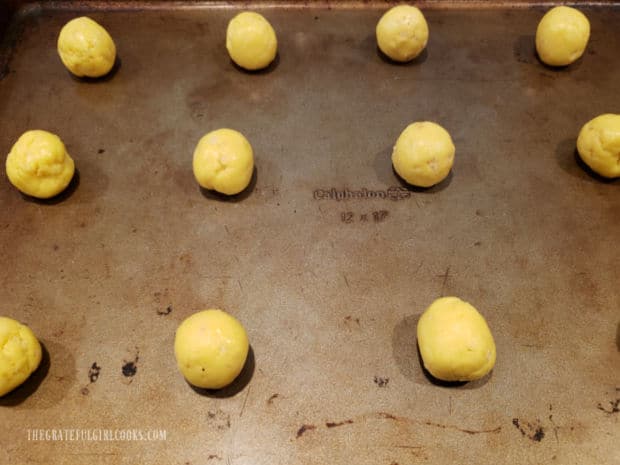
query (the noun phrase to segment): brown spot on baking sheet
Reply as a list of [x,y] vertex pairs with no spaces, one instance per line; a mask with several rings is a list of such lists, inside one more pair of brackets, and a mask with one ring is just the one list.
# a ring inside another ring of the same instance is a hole
[[385,412],[378,412],[377,415],[381,418],[397,421],[406,421],[406,419],[402,417],[398,417],[392,414]]
[[172,311],[173,310],[171,305],[169,305],[164,309],[158,309],[157,312],[158,315],[163,316],[169,315]]
[[[364,420],[371,418],[389,420],[403,423],[414,424],[449,430],[452,430],[470,435],[483,434],[496,434],[501,432],[501,425],[495,428],[485,429],[475,429],[465,428],[455,425],[439,423],[428,420],[420,420],[397,416],[387,412],[378,412],[360,415],[358,418],[363,425]],[[339,422],[326,422],[325,425],[328,428],[332,428],[352,424],[357,421],[353,419],[349,419]],[[301,437],[306,431],[318,429],[315,425],[309,424],[305,424],[297,431],[297,438]]]
[[360,320],[359,318],[355,318],[350,315],[348,315],[344,317],[345,324],[346,323],[354,323],[358,326],[360,326]]
[[269,405],[272,405],[274,400],[280,396],[278,393],[273,393],[275,394],[271,395],[267,401],[268,406]]
[[382,388],[387,386],[389,382],[389,378],[385,377],[374,376],[374,382],[378,387]]
[[327,428],[332,428],[346,425],[351,424],[355,423],[354,422],[352,419],[348,419],[343,421],[337,422],[326,422],[325,424]]
[[600,403],[597,404],[597,409],[598,409],[609,415],[615,414],[619,412],[620,412],[620,398],[617,398],[617,399],[609,401],[607,406],[604,405]]
[[122,368],[122,372],[125,377],[134,377],[137,372],[137,367],[135,363],[136,362],[131,361],[125,363]]
[[223,411],[219,409],[213,411],[208,411],[207,414],[209,421],[214,424],[217,429],[221,431],[223,430],[230,429],[231,425],[230,415]]
[[101,367],[97,365],[97,362],[93,362],[93,363],[89,369],[88,374],[88,376],[90,383],[95,383],[98,379],[100,375],[101,369]]
[[522,421],[517,418],[513,418],[512,422],[514,426],[518,429],[522,436],[526,437],[533,441],[538,442],[542,441],[545,436],[544,428],[538,422],[532,423],[526,421]]
[[315,425],[307,424],[303,424],[298,430],[296,434],[296,438],[299,438],[303,435],[308,431],[315,430],[316,428],[316,426]]
[[501,425],[495,428],[483,430],[478,430],[462,428],[455,425],[443,424],[429,421],[425,421],[424,424],[428,426],[431,426],[443,429],[451,429],[459,431],[470,435],[490,433],[499,433],[501,430]]
[[137,364],[139,360],[139,351],[136,347],[136,354],[133,360],[128,361],[124,359],[124,363],[122,367],[122,375],[128,378],[132,378],[136,375],[138,368]]

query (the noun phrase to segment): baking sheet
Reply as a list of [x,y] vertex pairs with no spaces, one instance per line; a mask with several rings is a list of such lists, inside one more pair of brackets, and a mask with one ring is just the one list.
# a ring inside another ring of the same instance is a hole
[[[543,8],[425,8],[431,32],[426,53],[409,65],[394,65],[378,55],[373,31],[383,6],[323,8],[307,5],[259,8],[278,32],[280,57],[265,73],[244,73],[232,65],[223,46],[226,25],[237,9],[211,4],[123,9],[123,4],[49,4],[18,14],[3,52],[11,55],[5,77],[0,81],[0,153],[6,154],[22,132],[36,127],[60,134],[75,161],[80,177],[61,198],[46,203],[22,197],[5,179],[0,184],[1,311],[30,325],[46,346],[44,365],[25,386],[0,400],[0,463],[311,464],[515,463],[620,464],[618,399],[620,395],[619,184],[596,178],[576,162],[575,141],[582,124],[600,113],[619,111],[620,13],[617,4],[585,8],[593,33],[584,59],[562,70],[547,69],[534,56],[533,36]],[[418,316],[437,296],[456,295],[474,304],[487,319],[497,342],[498,360],[492,375],[480,381],[458,386],[436,385],[423,373],[416,350],[415,329]],[[172,347],[176,326],[194,311],[211,307],[224,308],[245,323],[252,345],[252,358],[239,382],[220,393],[194,392],[176,370]],[[193,179],[190,156],[201,135],[222,126],[243,131],[254,147],[257,171],[250,190],[230,201],[202,192]],[[429,190],[404,189],[390,166],[391,146],[405,126],[415,120],[435,120],[450,131],[457,149],[454,169],[448,180]],[[111,77],[90,83],[72,78],[62,66],[54,49],[57,35],[64,22],[85,12],[105,26],[116,42],[121,64]],[[150,441],[33,440],[34,430],[164,431],[165,439]]]

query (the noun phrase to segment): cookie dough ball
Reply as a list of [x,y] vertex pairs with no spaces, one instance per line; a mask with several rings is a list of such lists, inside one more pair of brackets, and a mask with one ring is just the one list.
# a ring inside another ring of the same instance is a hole
[[113,68],[116,58],[116,47],[109,33],[95,21],[87,17],[79,17],[68,22],[62,29],[58,38],[57,48],[62,62],[69,71],[76,76],[96,78],[106,75]]
[[277,51],[277,40],[275,32],[270,23],[260,14],[253,12],[242,12],[233,18],[228,25],[226,37],[226,46],[232,60],[239,66],[248,70],[257,70],[267,67],[275,58]]
[[427,44],[429,35],[429,31],[427,23],[421,11],[417,7],[406,5],[399,5],[388,10],[379,21],[376,27],[376,34],[378,46],[382,52],[394,61],[405,62],[412,60],[416,57],[423,51]]
[[417,327],[417,333],[418,345],[425,367],[435,378],[446,381],[471,381],[481,378],[491,371],[495,363],[496,357],[496,350],[494,340],[485,320],[482,316],[472,305],[455,297],[446,297],[435,300],[425,311],[420,318]]
[[49,198],[55,196],[64,190],[70,182],[74,174],[74,162],[67,152],[65,146],[59,137],[49,132],[41,130],[31,130],[24,133],[13,146],[6,160],[6,173],[11,183],[24,194],[39,198]]
[[571,64],[582,56],[589,40],[590,30],[590,25],[586,16],[574,8],[563,6],[558,6],[548,11],[543,17],[538,26],[536,34],[536,49],[541,60],[549,66],[565,66]]
[[582,160],[594,171],[603,177],[612,178],[616,178],[620,177],[620,114],[603,114],[593,119],[584,125],[579,134],[577,141],[577,146],[578,152]]
[[394,168],[398,174],[409,184],[420,187],[429,187],[438,183],[447,177],[453,165],[455,152],[455,147],[449,134],[444,128],[434,122],[417,122],[410,125],[401,133],[393,149],[392,160]]
[[188,382],[197,387],[208,389],[220,389],[232,383],[242,370],[248,354],[249,346],[247,334],[244,328],[238,320],[221,310],[211,309],[196,313],[184,320],[178,328],[176,333],[174,349],[178,367]]
[[200,139],[193,156],[193,170],[195,178],[202,187],[228,195],[238,194],[249,185],[253,172],[254,164],[252,147],[245,137],[240,133],[231,129],[220,129],[209,133]]
[[0,317],[0,397],[5,395],[24,383],[29,377],[38,367],[41,361],[42,355],[42,350],[39,342],[31,330],[26,326],[13,319],[5,317]]

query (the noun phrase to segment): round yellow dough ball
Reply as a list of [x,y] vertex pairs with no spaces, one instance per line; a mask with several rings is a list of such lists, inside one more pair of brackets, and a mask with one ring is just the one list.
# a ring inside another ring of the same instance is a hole
[[251,145],[241,133],[231,129],[220,129],[210,132],[201,138],[194,152],[193,159],[193,170],[195,178],[202,187],[228,195],[238,194],[249,185],[254,168],[253,151]]
[[441,126],[432,122],[417,122],[410,125],[401,133],[393,149],[392,160],[394,168],[400,177],[412,185],[420,187],[429,187],[438,183],[447,177],[454,163],[455,148],[449,133]]
[[429,36],[429,31],[427,23],[421,11],[417,7],[406,5],[400,5],[392,8],[385,13],[379,21],[376,27],[376,35],[378,46],[383,53],[393,60],[400,62],[406,62],[415,58],[423,51],[427,44]]
[[582,160],[594,171],[600,175],[609,178],[616,178],[620,177],[620,114],[603,114],[593,119],[584,125],[579,134],[577,141],[577,146],[578,152]]
[[65,24],[58,37],[57,48],[62,62],[69,71],[76,76],[94,78],[103,76],[110,72],[116,60],[116,47],[110,35],[103,27],[93,20],[87,17],[78,17]]
[[188,382],[197,387],[208,389],[220,389],[232,383],[242,370],[248,354],[249,346],[247,334],[244,328],[238,320],[221,310],[215,309],[210,309],[196,313],[184,320],[178,328],[176,333],[174,349],[178,367]]
[[257,70],[267,67],[275,58],[277,51],[277,40],[275,31],[269,22],[260,14],[253,12],[242,12],[234,17],[228,24],[226,39],[226,46],[232,60],[239,66],[248,70]]
[[491,371],[494,366],[496,358],[496,350],[494,340],[485,319],[472,305],[455,297],[445,297],[435,300],[425,311],[420,318],[417,327],[417,335],[418,345],[425,367],[435,378],[446,381],[471,381],[481,378]]
[[65,146],[59,137],[49,132],[41,130],[31,130],[24,133],[13,146],[6,160],[6,173],[11,183],[22,192],[28,195],[39,198],[50,198],[60,193],[68,186],[74,174],[74,162],[67,152]]
[[586,16],[578,10],[567,6],[558,6],[548,11],[541,20],[536,31],[536,49],[541,60],[551,66],[565,66],[571,64],[582,56],[589,40],[590,30],[590,25]]
[[31,330],[26,326],[13,319],[5,317],[0,317],[0,397],[5,395],[24,383],[29,377],[38,367],[41,361],[42,355],[41,345]]

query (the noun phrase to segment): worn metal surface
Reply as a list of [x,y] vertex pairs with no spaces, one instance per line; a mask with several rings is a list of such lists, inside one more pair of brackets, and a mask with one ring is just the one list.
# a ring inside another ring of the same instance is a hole
[[[535,58],[531,44],[542,9],[427,10],[431,33],[427,52],[412,65],[392,65],[378,56],[373,35],[379,9],[265,9],[279,36],[279,62],[265,73],[247,74],[230,65],[222,40],[233,10],[216,8],[160,11],[98,11],[92,14],[114,36],[122,63],[114,75],[97,83],[71,79],[55,53],[58,30],[75,13],[61,10],[34,11],[24,16],[7,75],[0,83],[0,153],[6,154],[22,131],[39,127],[60,134],[79,168],[79,182],[56,202],[35,202],[20,195],[4,177],[0,185],[1,313],[29,323],[49,352],[41,369],[25,386],[0,400],[0,463],[109,464],[374,464],[616,464],[620,463],[620,302],[619,285],[620,184],[594,178],[575,161],[575,139],[582,124],[599,113],[620,111],[619,8],[587,9],[594,32],[585,57],[563,71],[544,68]],[[450,387],[434,385],[422,372],[415,345],[416,317],[440,295],[457,295],[473,303],[486,317],[497,341],[498,361],[491,376],[480,382]],[[194,392],[176,371],[172,348],[175,326],[194,311],[219,306],[239,317],[249,332],[255,358],[241,382],[219,394]],[[255,148],[257,173],[250,191],[231,202],[201,193],[193,179],[190,155],[205,131],[230,126],[244,132]],[[413,120],[436,120],[451,132],[458,150],[452,175],[443,184],[426,191],[402,191],[390,165],[390,149],[402,129]],[[28,428],[164,429],[168,439],[154,442],[28,441]],[[331,189],[368,190],[357,199],[334,201]]]

